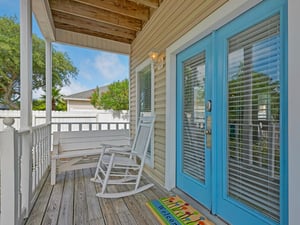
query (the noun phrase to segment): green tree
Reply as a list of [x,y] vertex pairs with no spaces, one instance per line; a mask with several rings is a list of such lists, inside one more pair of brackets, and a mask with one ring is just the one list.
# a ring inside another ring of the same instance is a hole
[[101,97],[100,88],[97,86],[95,90],[92,94],[91,96],[91,100],[90,100],[92,105],[96,108],[99,109],[101,109],[101,102],[100,104],[101,100],[100,102]]
[[[0,17],[0,95],[0,103],[8,106],[12,109],[16,109],[19,107],[20,91],[20,26],[17,22],[16,18],[12,17]],[[52,87],[59,89],[64,86],[70,84],[70,79],[75,78],[78,74],[78,70],[72,63],[68,55],[65,53],[60,52],[53,49],[52,60],[53,60],[52,67],[52,73],[53,77],[52,82]],[[32,40],[33,73],[32,81],[33,89],[34,90],[41,88],[45,89],[45,42],[34,34],[33,33]]]
[[129,92],[128,88],[129,84],[128,79],[126,79],[122,81],[118,81],[113,83],[108,86],[108,91],[105,92],[101,94],[99,88],[97,87],[91,97],[91,103],[94,107],[98,109],[115,110],[128,110],[129,106],[129,97],[128,92]]
[[[65,101],[64,101],[63,97],[60,92],[60,89],[54,88],[52,88],[52,110],[57,111],[65,111],[67,110],[67,106]],[[42,95],[41,99],[34,100],[33,103],[33,110],[45,110],[46,108],[46,95]]]

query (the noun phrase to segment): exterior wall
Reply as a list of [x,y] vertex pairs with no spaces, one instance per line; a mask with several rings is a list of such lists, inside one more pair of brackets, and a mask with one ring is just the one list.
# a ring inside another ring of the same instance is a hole
[[96,110],[92,104],[91,105],[90,101],[71,100],[68,100],[67,103],[67,111],[74,111],[91,110]]
[[[130,76],[130,117],[132,133],[134,132],[136,117],[136,75],[135,71],[136,67],[149,57],[148,54],[153,48],[163,54],[168,47],[192,28],[207,17],[213,12],[229,0],[216,0],[206,1],[202,0],[196,1],[187,1],[181,0],[175,1],[169,0],[165,0],[154,14],[150,21],[146,25],[142,31],[138,35],[131,47]],[[146,168],[146,171],[159,183],[163,185],[165,184],[165,173],[166,137],[166,70],[164,66],[163,68],[155,68],[154,83],[154,105],[156,120],[154,130],[154,168]]]

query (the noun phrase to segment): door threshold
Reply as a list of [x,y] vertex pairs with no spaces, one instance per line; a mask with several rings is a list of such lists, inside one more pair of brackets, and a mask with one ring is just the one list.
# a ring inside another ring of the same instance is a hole
[[217,216],[212,214],[211,213],[209,210],[194,199],[182,191],[176,188],[175,188],[171,191],[175,194],[179,196],[185,201],[189,203],[190,205],[201,213],[210,220],[217,225],[229,225],[229,223],[227,223],[223,220]]

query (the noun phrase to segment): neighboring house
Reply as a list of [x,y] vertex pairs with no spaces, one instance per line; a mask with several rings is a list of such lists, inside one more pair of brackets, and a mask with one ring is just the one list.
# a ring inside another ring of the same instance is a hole
[[[89,90],[81,92],[66,96],[63,97],[67,104],[67,111],[75,111],[92,110],[96,110],[96,108],[90,103],[91,96],[95,90],[96,89],[92,89],[90,90]],[[101,86],[103,87],[99,87],[100,91],[100,93],[102,93],[108,90],[108,86]]]
[[[52,42],[60,42],[111,51],[130,55],[130,132],[134,134],[138,119],[141,114],[155,114],[156,118],[153,138],[148,161],[147,174],[168,190],[175,188],[186,193],[205,207],[212,213],[230,224],[239,225],[288,225],[299,224],[300,218],[300,163],[299,98],[300,94],[299,57],[300,47],[299,12],[300,4],[298,0],[172,0],[164,0],[160,5],[156,0],[128,1],[147,4],[155,10],[147,22],[139,20],[134,12],[121,9],[108,1],[88,1],[87,6],[72,2],[56,1],[32,1],[35,14],[43,34],[46,35],[48,59]],[[24,78],[32,73],[26,68],[29,52],[25,34],[21,32],[25,37],[23,43],[27,52],[22,59]],[[26,116],[30,111],[28,99],[24,99],[24,120],[22,126],[27,129],[31,125]],[[29,20],[25,16],[19,20],[25,23],[24,27],[31,32]],[[31,92],[30,85],[24,84],[24,94]],[[149,59],[149,53],[155,48],[158,54]],[[71,15],[81,17],[77,20],[69,19]],[[29,0],[21,5],[30,7]],[[105,27],[93,22],[101,22]],[[111,13],[115,16],[104,16]],[[52,96],[49,90],[48,97]]]

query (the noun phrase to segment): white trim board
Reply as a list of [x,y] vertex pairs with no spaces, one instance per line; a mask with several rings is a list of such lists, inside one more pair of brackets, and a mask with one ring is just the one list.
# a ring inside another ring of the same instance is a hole
[[183,36],[166,49],[166,115],[168,115],[166,118],[166,148],[165,181],[165,187],[168,191],[176,187],[176,78],[174,77],[176,74],[176,55],[187,47],[203,38],[209,34],[216,30],[262,1],[263,0],[230,0],[204,20],[197,25]]

